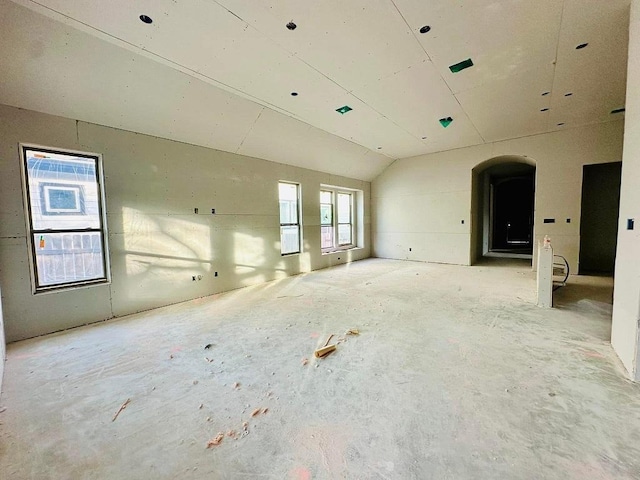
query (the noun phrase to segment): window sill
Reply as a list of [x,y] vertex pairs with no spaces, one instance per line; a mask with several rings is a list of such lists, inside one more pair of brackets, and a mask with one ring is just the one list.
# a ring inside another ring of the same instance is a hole
[[322,256],[327,255],[338,254],[350,251],[361,250],[365,249],[364,248],[364,247],[353,246],[349,246],[343,248],[325,251],[322,251]]

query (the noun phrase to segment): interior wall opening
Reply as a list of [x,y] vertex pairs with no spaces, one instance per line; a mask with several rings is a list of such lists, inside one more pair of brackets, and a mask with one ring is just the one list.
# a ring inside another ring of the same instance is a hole
[[532,259],[534,236],[535,189],[536,167],[525,157],[500,157],[485,162],[473,170],[472,199],[472,233],[471,264],[475,263],[481,259],[489,257]]
[[614,271],[617,242],[622,162],[615,162],[592,165],[584,165],[583,170],[580,233],[579,274],[602,275],[612,275]]

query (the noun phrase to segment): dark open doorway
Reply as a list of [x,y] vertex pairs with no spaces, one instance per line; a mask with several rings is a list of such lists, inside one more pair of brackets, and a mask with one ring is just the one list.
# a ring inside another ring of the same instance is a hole
[[485,257],[519,258],[531,261],[533,257],[536,168],[534,160],[520,156],[500,156],[488,160],[475,167],[472,171],[472,192],[471,201],[472,221],[470,258],[472,265]]
[[527,254],[532,254],[533,242],[534,176],[535,168],[525,165],[520,173],[498,173],[490,174],[491,196],[491,230],[490,251],[497,252],[509,252]]
[[580,234],[579,274],[612,274],[614,270],[618,223],[622,162],[609,163],[583,166],[583,173]]

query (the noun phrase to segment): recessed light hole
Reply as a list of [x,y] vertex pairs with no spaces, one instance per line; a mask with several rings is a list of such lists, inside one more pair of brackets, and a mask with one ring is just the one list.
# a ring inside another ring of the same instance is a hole
[[564,95],[565,97],[569,97],[573,95],[573,93],[571,92],[569,92]]
[[152,18],[148,16],[143,14],[144,15],[140,15],[139,18],[142,22],[146,24],[150,24],[153,22]]
[[335,110],[339,113],[343,115],[347,113],[353,109],[347,105],[345,105]]
[[380,150],[383,148],[380,146],[378,146],[377,149]]
[[428,33],[431,29],[431,27],[427,25],[421,27],[419,31],[422,34]]
[[577,51],[578,50],[583,49],[588,46],[588,43],[584,43],[580,44],[575,47]]
[[422,139],[422,140],[426,140],[427,138],[427,136],[423,136]]
[[297,25],[292,21],[290,21],[290,22],[286,24],[286,28],[292,31],[296,29],[297,27]]
[[558,122],[557,126],[562,126],[566,124],[563,122],[559,123]]
[[616,114],[625,112],[626,109],[624,107],[622,108],[615,109],[611,111],[611,114]]
[[291,91],[291,96],[298,96],[298,92],[294,92],[296,91],[292,92]]
[[549,108],[544,108],[539,111],[543,112],[549,111]]
[[546,96],[550,94],[550,93],[551,92],[548,91],[544,92],[540,95],[545,96]]

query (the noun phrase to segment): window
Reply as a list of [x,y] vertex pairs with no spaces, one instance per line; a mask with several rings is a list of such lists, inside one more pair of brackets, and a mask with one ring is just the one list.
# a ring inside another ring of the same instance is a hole
[[34,293],[69,287],[108,282],[108,270],[101,165],[101,157],[97,155],[53,150],[21,145],[24,179],[25,205],[27,210],[28,234],[31,258]]
[[327,252],[354,247],[354,204],[355,192],[332,189],[327,188],[320,191],[321,240],[321,248],[323,252]]
[[351,201],[352,195],[345,193],[337,193],[338,203],[337,202],[338,231],[338,246],[352,245],[352,203]]
[[300,233],[299,184],[279,182],[279,189],[280,228],[281,246],[281,254],[286,255],[300,252]]
[[329,191],[320,191],[321,227],[321,249],[329,249],[334,247],[334,238],[333,215],[333,192]]

